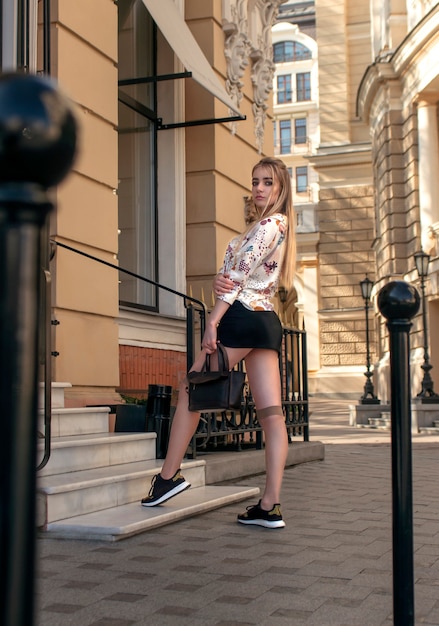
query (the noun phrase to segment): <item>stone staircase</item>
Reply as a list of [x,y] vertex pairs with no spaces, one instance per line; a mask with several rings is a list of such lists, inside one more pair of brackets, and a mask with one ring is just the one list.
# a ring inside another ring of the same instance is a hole
[[[379,417],[371,417],[367,418],[367,423],[363,424],[356,424],[360,428],[370,429],[391,430],[391,416],[390,411],[382,411]],[[431,426],[421,426],[415,431],[424,434],[439,435],[439,420],[434,419]]]
[[[51,455],[47,465],[37,473],[37,526],[50,537],[89,539],[115,541],[166,524],[258,495],[260,489],[234,486],[215,486],[206,484],[206,462],[202,460],[185,460],[182,466],[185,477],[192,485],[190,489],[161,506],[148,509],[140,505],[140,500],[149,489],[151,479],[160,469],[162,462],[155,458],[155,433],[109,433],[109,409],[105,407],[91,408],[64,408],[63,391],[61,387],[57,390],[53,405],[51,427],[52,432]],[[43,456],[43,443],[39,440],[39,457]]]
[[390,411],[382,411],[379,416],[368,417],[366,423],[356,423],[357,428],[370,429],[390,430],[391,426],[391,422]]
[[419,428],[419,432],[421,433],[435,435],[439,435],[439,420],[433,420],[433,422],[431,426],[422,426]]
[[385,430],[391,430],[391,419],[390,412],[381,412],[380,417],[370,418],[368,420],[368,427],[371,428]]

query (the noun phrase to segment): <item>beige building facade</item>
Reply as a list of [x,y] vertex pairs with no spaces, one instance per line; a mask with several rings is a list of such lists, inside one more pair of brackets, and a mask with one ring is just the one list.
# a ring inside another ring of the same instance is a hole
[[[404,279],[420,287],[419,277],[415,267],[414,254],[421,249],[430,256],[429,274],[426,283],[426,310],[429,332],[427,343],[432,370],[431,376],[436,388],[439,384],[438,338],[437,334],[439,306],[437,279],[439,267],[437,242],[439,213],[438,197],[439,149],[438,136],[439,71],[437,61],[439,49],[439,3],[418,1],[400,7],[397,3],[388,2],[373,7],[372,48],[375,60],[369,64],[363,76],[358,93],[358,113],[371,129],[372,157],[375,193],[375,219],[374,246],[377,268],[375,291],[391,279]],[[422,366],[424,359],[424,331],[421,314],[414,319],[411,335],[412,359],[412,396],[416,397],[421,390]],[[380,342],[377,366],[377,380],[380,393],[385,394],[388,377],[388,347],[383,323],[380,318]]]
[[[281,306],[285,311],[285,322],[300,328],[305,327],[307,334],[307,366],[314,383],[320,369],[321,359],[320,351],[319,300],[319,271],[318,254],[319,234],[317,220],[317,210],[319,194],[318,174],[309,163],[310,157],[316,154],[320,141],[318,64],[318,46],[315,36],[315,10],[313,2],[287,2],[280,7],[277,22],[272,30],[274,61],[276,66],[273,86],[274,142],[274,151],[286,164],[290,171],[296,220],[297,262],[297,271],[293,289],[286,294],[286,302]],[[318,386],[314,384],[313,392],[319,391]]]
[[[319,310],[321,345],[320,389],[327,393],[333,393],[342,388],[344,392],[358,398],[362,391],[366,358],[365,314],[359,282],[367,276],[374,281],[375,275],[375,256],[371,244],[373,236],[374,201],[369,132],[367,125],[358,118],[355,107],[357,90],[365,67],[369,61],[368,46],[370,26],[368,2],[324,2],[316,1],[317,40],[319,49],[319,81],[320,147],[310,161],[319,174],[320,197],[317,212],[320,237],[319,246],[319,273],[320,277]],[[374,359],[374,336],[371,332],[371,355]]]
[[[2,2],[1,65],[4,71],[17,69],[50,75],[73,102],[79,126],[79,150],[74,168],[67,180],[55,191],[57,207],[47,228],[52,240],[132,272],[127,274],[59,246],[49,268],[52,276],[52,343],[55,354],[52,364],[53,382],[65,385],[66,406],[119,402],[121,391],[145,391],[150,383],[176,386],[186,370],[186,332],[184,299],[173,292],[210,299],[211,282],[220,265],[227,241],[244,227],[244,197],[250,193],[251,166],[263,155],[274,153],[271,125],[273,72],[271,32],[281,0],[159,0],[41,0],[37,3]],[[139,280],[134,275],[143,276],[154,283]],[[172,292],[158,288],[155,283],[168,287]]]
[[[382,286],[392,280],[406,280],[420,286],[413,255],[421,248],[430,255],[429,277],[426,282],[427,299],[428,343],[433,381],[437,380],[437,262],[438,108],[438,72],[437,68],[438,2],[341,2],[329,0],[316,0],[316,38],[318,42],[320,145],[309,161],[318,174],[319,198],[317,209],[318,233],[320,369],[311,375],[310,390],[320,393],[345,392],[359,397],[363,389],[366,358],[365,309],[359,283],[366,276],[374,282],[372,297],[374,304],[369,340],[376,393],[383,404],[389,401],[389,371],[388,330],[376,307],[376,296]],[[420,312],[413,321],[411,336],[411,394],[414,398],[420,392],[424,354],[422,317]]]
[[[315,0],[315,32],[312,37],[288,26],[273,28],[283,1],[279,0],[78,0],[41,0],[37,3],[2,2],[1,63],[3,70],[19,69],[51,75],[72,100],[79,124],[79,153],[72,173],[56,191],[57,208],[47,229],[52,239],[154,282],[148,283],[60,247],[50,265],[52,277],[52,330],[54,383],[66,384],[66,404],[77,406],[120,401],[120,392],[146,390],[150,383],[177,385],[186,368],[186,332],[184,299],[154,284],[210,302],[211,280],[220,265],[226,242],[244,227],[244,199],[249,193],[250,168],[264,154],[280,153],[280,135],[273,132],[273,94],[278,95],[272,44],[295,40],[312,51],[307,67],[318,90],[318,101],[308,104],[312,147],[304,154],[300,143],[295,146],[291,167],[309,167],[311,195],[305,200],[296,189],[298,264],[295,284],[289,286],[287,307],[307,329],[310,393],[361,397],[366,361],[365,311],[359,283],[367,275],[374,283],[373,301],[382,285],[397,277],[419,285],[413,254],[422,247],[431,257],[427,289],[430,356],[435,380],[438,357],[437,237],[439,226],[438,54],[438,3],[426,1]],[[387,330],[376,309],[371,319],[370,345],[376,391],[382,402],[389,400]],[[423,356],[422,317],[416,316],[412,333],[413,397],[419,391]],[[283,102],[275,120],[301,117],[297,105]]]

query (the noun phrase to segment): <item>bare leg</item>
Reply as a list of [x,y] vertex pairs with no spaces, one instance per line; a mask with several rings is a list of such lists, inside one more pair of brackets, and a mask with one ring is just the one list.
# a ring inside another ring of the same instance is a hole
[[274,415],[260,419],[265,437],[265,447],[266,479],[264,492],[261,501],[261,507],[265,510],[271,510],[276,503],[280,503],[280,496],[283,477],[288,451],[288,437],[285,425],[285,420],[283,416]]
[[246,357],[246,368],[252,393],[265,439],[266,484],[261,500],[261,507],[266,510],[271,510],[274,504],[279,503],[284,470],[288,452],[288,437],[285,425],[285,421],[281,411],[281,389],[278,356],[274,350],[253,349]]
[[179,387],[179,393],[176,411],[172,423],[167,453],[165,460],[160,473],[164,479],[168,479],[172,477],[180,467],[188,446],[192,437],[196,430],[200,417],[199,412],[190,412],[188,409],[188,402],[187,381],[183,381]]

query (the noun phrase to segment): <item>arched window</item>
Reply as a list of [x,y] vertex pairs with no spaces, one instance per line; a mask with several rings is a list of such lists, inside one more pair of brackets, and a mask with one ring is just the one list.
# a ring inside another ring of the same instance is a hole
[[275,63],[307,60],[312,58],[311,50],[301,43],[294,41],[285,41],[274,44],[273,48],[274,60]]

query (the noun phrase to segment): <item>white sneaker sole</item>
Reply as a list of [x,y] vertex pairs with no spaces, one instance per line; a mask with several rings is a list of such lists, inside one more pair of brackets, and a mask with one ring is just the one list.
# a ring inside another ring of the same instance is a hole
[[238,519],[237,522],[246,525],[257,525],[266,528],[282,528],[286,526],[285,522],[282,520],[275,521],[259,520],[244,520]]
[[151,507],[156,506],[163,503],[187,489],[192,485],[186,481],[184,481],[176,486],[171,490],[156,500],[149,502],[145,503],[141,502],[141,505],[145,507]]

